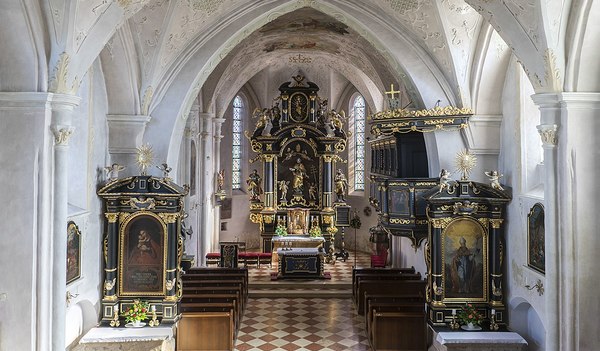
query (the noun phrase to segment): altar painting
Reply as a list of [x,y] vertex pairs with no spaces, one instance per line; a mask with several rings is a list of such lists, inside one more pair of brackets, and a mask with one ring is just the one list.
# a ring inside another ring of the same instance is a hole
[[463,299],[474,302],[478,299],[485,301],[487,294],[486,284],[487,280],[487,236],[481,224],[470,218],[460,218],[451,222],[442,233],[442,256],[444,293],[445,299],[459,300]]
[[166,227],[157,215],[145,212],[134,215],[122,226],[120,235],[121,239],[120,276],[120,295],[144,295],[151,296],[164,294],[164,287],[166,260]]

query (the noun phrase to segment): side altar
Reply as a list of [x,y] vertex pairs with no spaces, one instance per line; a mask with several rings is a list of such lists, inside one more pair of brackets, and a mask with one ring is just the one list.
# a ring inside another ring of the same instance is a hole
[[[305,82],[304,77],[299,75],[294,77],[294,82],[286,82],[279,87],[280,95],[274,99],[273,107],[254,110],[253,117],[257,119],[255,130],[251,133],[246,132],[252,151],[257,154],[250,162],[259,162],[262,166],[255,168],[248,178],[247,182],[250,195],[250,220],[259,225],[262,251],[274,253],[273,263],[277,262],[277,249],[283,247],[323,247],[326,252],[330,251],[332,239],[337,231],[337,207],[348,207],[345,203],[345,194],[347,190],[347,182],[341,168],[336,170],[336,164],[343,161],[339,154],[345,150],[347,137],[343,124],[345,116],[327,108],[327,100],[322,100],[318,95],[319,87],[311,82]],[[294,237],[278,237],[283,229]]]

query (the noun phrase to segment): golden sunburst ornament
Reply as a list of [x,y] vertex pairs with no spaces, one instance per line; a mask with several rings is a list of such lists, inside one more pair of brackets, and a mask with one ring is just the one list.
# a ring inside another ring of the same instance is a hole
[[150,145],[146,143],[136,149],[137,153],[137,158],[136,162],[140,170],[141,175],[145,176],[148,168],[152,165],[153,161],[153,151]]
[[476,164],[477,159],[475,155],[471,153],[467,150],[461,150],[456,156],[456,165],[458,170],[462,172],[461,180],[465,181],[469,179],[469,175]]

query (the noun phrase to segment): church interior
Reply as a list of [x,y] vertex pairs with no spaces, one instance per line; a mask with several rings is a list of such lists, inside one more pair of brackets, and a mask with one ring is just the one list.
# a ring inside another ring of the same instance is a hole
[[584,0],[5,0],[0,1],[0,156],[5,230],[0,241],[0,350],[67,350],[597,350],[600,340],[595,320],[600,312],[600,301],[594,292],[600,273],[594,266],[600,243],[595,231],[600,225],[595,199],[600,186],[592,177],[600,168],[600,140],[593,132],[600,124],[600,27],[600,1]]

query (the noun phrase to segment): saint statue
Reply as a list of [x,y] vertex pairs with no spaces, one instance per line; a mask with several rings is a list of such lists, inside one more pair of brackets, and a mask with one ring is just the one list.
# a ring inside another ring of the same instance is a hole
[[337,196],[337,201],[340,202],[345,202],[345,195],[347,191],[348,186],[348,182],[344,174],[343,174],[341,169],[338,169],[336,175],[334,179],[335,185],[335,192]]
[[309,199],[312,201],[316,201],[317,187],[315,183],[311,183],[309,187]]
[[248,190],[251,195],[251,200],[254,201],[260,201],[259,197],[263,192],[261,185],[262,179],[260,175],[258,173],[256,169],[255,168],[246,181],[246,182],[248,186]]
[[223,169],[219,171],[217,175],[217,192],[219,193],[223,192],[224,188],[224,174],[225,170]]
[[278,181],[279,189],[281,193],[280,200],[286,200],[287,193],[290,182],[291,181],[282,180],[280,181]]
[[292,172],[293,176],[292,186],[296,194],[302,194],[303,190],[304,183],[304,179],[308,176],[305,168],[299,157],[296,164],[289,170]]

